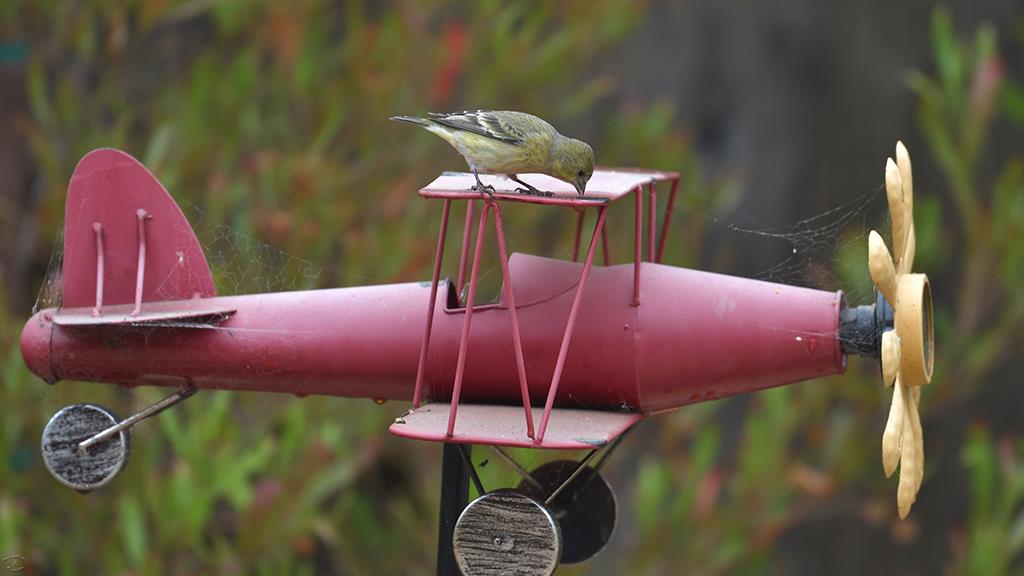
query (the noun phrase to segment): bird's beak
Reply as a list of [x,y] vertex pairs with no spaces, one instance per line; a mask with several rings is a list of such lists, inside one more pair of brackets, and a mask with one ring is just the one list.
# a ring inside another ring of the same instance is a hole
[[574,181],[574,185],[580,197],[584,197],[587,182],[582,180],[578,179]]

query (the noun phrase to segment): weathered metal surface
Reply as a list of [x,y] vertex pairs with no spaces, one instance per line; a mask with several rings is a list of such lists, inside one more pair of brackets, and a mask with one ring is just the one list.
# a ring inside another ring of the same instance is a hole
[[127,430],[122,430],[112,436],[94,444],[86,450],[79,451],[79,443],[117,423],[117,419],[107,409],[91,404],[75,404],[66,407],[55,414],[44,428],[41,443],[41,451],[46,468],[62,484],[79,491],[89,491],[107,484],[123,469],[127,458],[129,437]]
[[[159,182],[142,164],[126,153],[112,149],[99,149],[88,153],[78,164],[71,179],[65,204],[64,250],[62,275],[63,305],[69,307],[93,307],[97,302],[97,251],[99,247],[94,226],[97,222],[102,228],[102,247],[104,254],[102,304],[106,306],[136,302],[141,240],[145,238],[145,273],[140,292],[142,302],[185,299],[195,296],[211,297],[216,294],[213,280],[201,248],[181,210]],[[143,225],[138,218],[141,209],[148,219]],[[145,226],[145,235],[140,238],[140,228]]]
[[461,570],[466,576],[546,576],[552,574],[558,564],[561,548],[561,540],[557,523],[549,510],[537,501],[517,492],[502,490],[488,493],[471,502],[460,516],[453,535],[455,556]]
[[[644,262],[642,267],[644,303],[631,307],[632,265],[592,268],[572,340],[554,407],[649,412],[841,372],[844,364],[837,337],[841,294],[762,282]],[[44,310],[28,321],[22,334],[22,354],[31,370],[48,380],[65,379],[135,384],[152,382],[173,385],[190,376],[198,387],[408,400],[412,397],[423,332],[423,311],[431,289],[428,284],[407,284],[214,298],[202,303],[237,311],[213,328],[163,327],[85,331],[53,325],[53,310]],[[517,254],[510,259],[531,401],[536,406],[547,396],[581,264]],[[461,400],[467,403],[522,404],[507,309],[501,302],[475,309]],[[451,397],[463,318],[462,309],[448,309],[448,285],[438,293],[430,351],[425,371],[426,397],[436,402]],[[187,312],[190,300],[181,302],[181,312]]]

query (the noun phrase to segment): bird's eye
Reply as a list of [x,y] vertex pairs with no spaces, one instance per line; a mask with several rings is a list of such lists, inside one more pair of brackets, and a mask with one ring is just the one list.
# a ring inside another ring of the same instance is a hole
[[578,177],[583,177],[585,174],[586,173],[582,170],[579,170],[577,174]]

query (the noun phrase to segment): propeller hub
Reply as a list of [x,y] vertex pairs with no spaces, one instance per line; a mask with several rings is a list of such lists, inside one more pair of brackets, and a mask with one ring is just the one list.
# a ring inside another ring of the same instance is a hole
[[882,334],[894,327],[895,315],[893,308],[881,291],[876,291],[876,300],[874,304],[843,308],[840,312],[840,349],[845,354],[856,354],[863,357],[880,358]]
[[895,327],[900,337],[900,372],[902,381],[909,386],[919,386],[930,382],[933,368],[934,332],[931,295],[928,279],[925,274],[905,274],[900,277],[897,289]]

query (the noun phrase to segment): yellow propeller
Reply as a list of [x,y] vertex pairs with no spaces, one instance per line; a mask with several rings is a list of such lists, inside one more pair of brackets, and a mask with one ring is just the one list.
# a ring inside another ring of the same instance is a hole
[[898,511],[901,519],[906,517],[915,501],[923,476],[924,455],[922,430],[918,408],[921,386],[929,382],[932,374],[934,345],[931,296],[927,275],[911,273],[915,252],[915,238],[912,214],[913,204],[913,189],[910,156],[901,141],[896,145],[896,161],[888,157],[885,169],[885,183],[892,224],[893,250],[889,250],[879,234],[872,229],[869,236],[869,269],[874,284],[894,309],[894,328],[883,333],[881,344],[882,375],[885,385],[893,387],[892,403],[882,440],[882,460],[886,477],[891,476],[899,463],[900,475],[897,496]]

